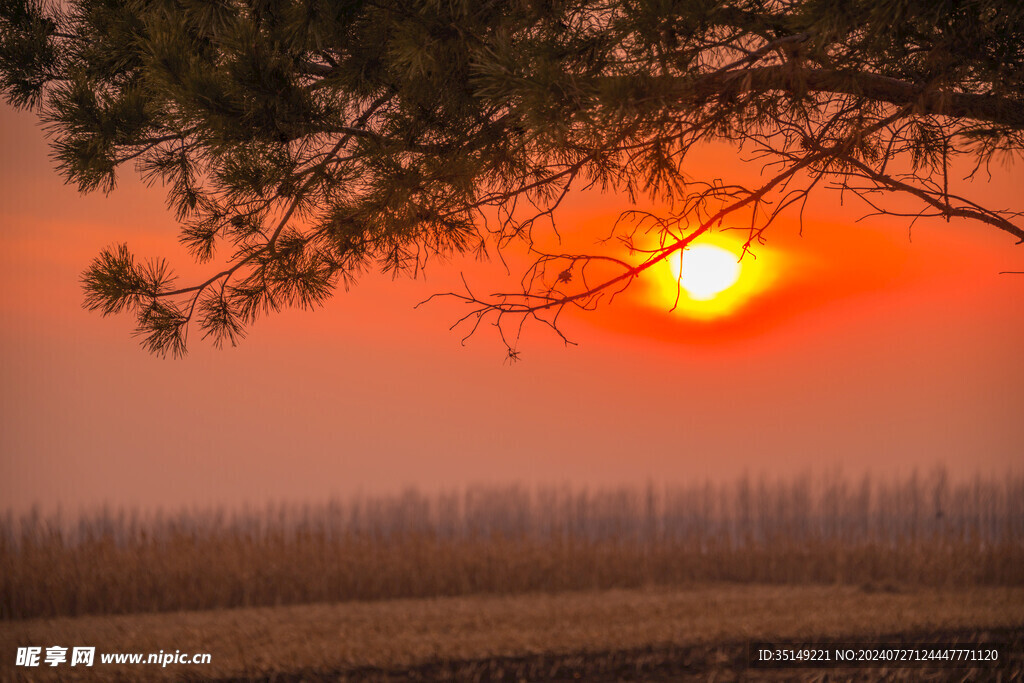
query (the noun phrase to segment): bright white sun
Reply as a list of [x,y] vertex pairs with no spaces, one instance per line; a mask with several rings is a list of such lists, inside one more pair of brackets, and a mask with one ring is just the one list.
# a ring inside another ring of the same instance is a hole
[[741,268],[737,255],[728,250],[709,244],[700,244],[692,247],[683,252],[681,260],[681,273],[679,283],[693,301],[707,301],[734,285],[739,279]]
[[[646,297],[651,305],[692,320],[712,321],[738,312],[766,293],[776,280],[776,275],[788,257],[768,247],[760,246],[757,255],[745,252],[743,238],[717,232],[702,235],[681,253],[676,251],[661,265],[653,271]],[[647,248],[657,249],[659,244],[655,243]],[[745,254],[741,263],[740,254]]]

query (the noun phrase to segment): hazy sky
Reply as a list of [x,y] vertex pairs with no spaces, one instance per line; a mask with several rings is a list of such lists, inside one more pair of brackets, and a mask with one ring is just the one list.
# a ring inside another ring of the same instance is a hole
[[[41,130],[31,116],[0,109],[0,507],[112,504],[154,506],[324,499],[329,495],[520,481],[604,485],[766,473],[769,477],[801,469],[898,472],[944,464],[956,474],[1018,467],[1024,447],[1023,276],[997,274],[1002,270],[1024,270],[1024,249],[992,229],[964,223],[918,223],[909,242],[906,221],[873,219],[854,224],[864,209],[822,194],[809,209],[802,239],[792,221],[774,227],[757,263],[773,282],[732,316],[706,324],[667,311],[648,285],[598,315],[567,317],[565,330],[580,346],[568,348],[540,330],[523,341],[519,364],[503,363],[503,347],[487,330],[464,346],[448,327],[461,313],[451,302],[412,308],[431,293],[455,287],[461,269],[486,280],[485,269],[470,263],[434,264],[423,282],[370,277],[317,312],[290,312],[258,322],[240,347],[217,352],[194,336],[189,357],[176,361],[148,356],[131,336],[128,317],[105,319],[82,310],[79,275],[102,247],[124,241],[140,256],[167,255],[186,267],[160,187],[146,189],[127,171],[114,194],[81,196],[54,173]],[[572,197],[559,226],[576,235],[603,234],[624,204],[616,197]],[[998,169],[991,185],[972,185],[973,194],[999,206],[1020,206],[1024,169]],[[693,160],[692,172],[736,167],[719,148]]]

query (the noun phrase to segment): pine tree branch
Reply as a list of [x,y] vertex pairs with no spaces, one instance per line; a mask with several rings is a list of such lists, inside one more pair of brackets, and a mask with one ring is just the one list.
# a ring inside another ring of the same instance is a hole
[[[918,198],[939,211],[946,217],[959,217],[977,221],[993,226],[1018,238],[1018,244],[1024,243],[1024,230],[997,213],[983,208],[967,199],[947,192],[932,193],[874,169],[852,155],[846,154],[839,157],[843,161],[858,170],[864,177],[889,190],[903,192]],[[962,202],[968,206],[956,206],[951,200]]]
[[668,97],[685,105],[719,99],[730,93],[744,92],[767,93],[780,91],[795,95],[811,92],[851,95],[902,107],[910,104],[912,113],[974,120],[1016,130],[1024,128],[1024,100],[1000,96],[952,91],[936,87],[924,87],[886,76],[863,71],[848,72],[831,69],[794,69],[789,63],[701,75],[674,77],[675,87]]
[[[742,197],[728,203],[705,219],[685,236],[672,236],[668,245],[648,252],[646,258],[635,266],[618,259],[609,259],[623,269],[620,273],[574,293],[560,293],[550,288],[538,293],[526,285],[521,293],[495,294],[490,300],[480,299],[467,287],[466,294],[448,292],[427,297],[420,305],[440,297],[450,297],[476,307],[452,325],[452,330],[471,320],[470,330],[463,341],[474,335],[482,321],[489,316],[496,317],[494,323],[510,354],[516,351],[515,345],[509,343],[502,326],[502,319],[510,315],[520,318],[519,330],[526,319],[533,319],[552,329],[564,342],[570,343],[558,326],[558,316],[567,306],[575,305],[585,309],[591,308],[602,293],[612,292],[612,296],[623,290],[644,272],[676,253],[685,249],[695,240],[730,215],[744,208],[762,202],[769,193],[788,184],[798,173],[830,161],[846,158],[858,139],[873,134],[906,115],[909,105],[859,130],[830,146],[819,146],[799,157],[755,191],[740,190]],[[552,259],[568,260],[571,266],[578,261],[589,262],[603,257],[584,255],[553,255],[545,254],[529,269],[534,272],[545,262]],[[709,192],[717,195],[722,188],[713,187]],[[776,213],[793,202],[784,201]],[[553,318],[542,317],[545,312],[553,312]],[[752,234],[761,232],[752,229]]]

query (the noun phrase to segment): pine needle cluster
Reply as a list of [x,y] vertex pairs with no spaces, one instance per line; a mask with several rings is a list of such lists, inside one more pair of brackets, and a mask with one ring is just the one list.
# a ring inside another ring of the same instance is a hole
[[[674,201],[679,211],[658,224],[663,248],[636,262],[619,261],[623,272],[597,284],[570,277],[585,255],[556,264],[557,278],[527,278],[523,292],[486,302],[467,295],[476,316],[539,318],[573,304],[587,308],[735,211],[751,210],[749,244],[757,241],[780,210],[804,199],[819,183],[858,193],[875,208],[874,194],[909,194],[922,204],[921,216],[973,218],[1024,240],[1019,214],[982,207],[949,192],[950,158],[967,154],[979,165],[1024,149],[1024,8],[1014,0],[539,0],[71,0],[1,0],[0,5],[0,86],[12,106],[36,108],[48,126],[60,172],[83,191],[112,191],[124,165],[167,188],[168,203],[182,224],[180,237],[197,261],[225,264],[203,282],[179,287],[165,261],[138,262],[123,244],[103,251],[83,274],[86,306],[105,315],[129,311],[145,347],[156,353],[184,354],[191,323],[216,344],[236,344],[256,317],[289,306],[316,307],[368,269],[414,274],[432,257],[528,239],[539,218],[551,215],[571,187],[593,186]],[[761,188],[733,187],[687,174],[686,153],[707,139],[745,144],[777,171]],[[894,173],[888,162],[907,157],[910,170]]]

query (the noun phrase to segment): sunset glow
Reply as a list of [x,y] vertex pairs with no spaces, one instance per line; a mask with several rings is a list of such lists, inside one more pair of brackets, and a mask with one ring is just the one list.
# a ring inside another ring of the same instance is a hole
[[656,294],[651,303],[661,308],[671,310],[675,314],[697,319],[710,320],[729,315],[750,303],[756,295],[768,289],[773,280],[773,268],[778,268],[779,254],[758,248],[757,254],[751,253],[743,254],[742,242],[722,234],[704,235],[682,254],[674,253],[657,272]]
[[1024,683],[1024,192],[1024,60],[1024,1],[563,2],[0,0],[0,649],[3,680],[527,680],[1013,680]]

